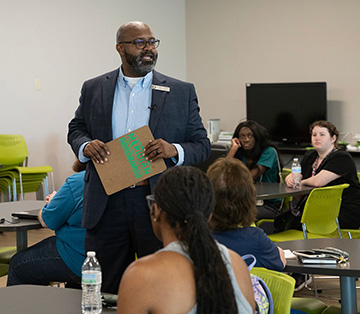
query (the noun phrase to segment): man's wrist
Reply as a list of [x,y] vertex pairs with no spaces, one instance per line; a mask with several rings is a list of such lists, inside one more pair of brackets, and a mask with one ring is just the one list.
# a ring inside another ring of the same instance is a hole
[[175,143],[171,144],[174,146],[177,152],[177,154],[176,156],[171,158],[172,161],[178,166],[183,164],[184,162],[184,151],[183,147],[179,144],[173,144]]
[[87,142],[87,144],[86,142],[83,148],[83,156],[87,158],[91,158],[89,157],[85,154],[85,152],[87,145],[91,142]]
[[80,147],[78,155],[78,158],[80,162],[85,163],[89,161],[91,159],[85,156],[84,155],[84,149],[87,144],[91,142],[86,142],[84,143],[80,146]]

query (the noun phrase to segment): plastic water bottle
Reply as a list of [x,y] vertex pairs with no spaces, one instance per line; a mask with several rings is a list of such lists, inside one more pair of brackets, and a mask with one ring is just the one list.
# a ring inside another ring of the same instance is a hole
[[301,164],[300,163],[298,160],[298,158],[294,158],[293,161],[291,169],[292,169],[292,177],[294,181],[294,185],[293,188],[296,189],[296,188],[300,188],[302,176]]
[[82,267],[82,314],[98,314],[102,312],[101,288],[102,278],[101,268],[99,263],[95,256],[97,254],[93,251],[89,251]]

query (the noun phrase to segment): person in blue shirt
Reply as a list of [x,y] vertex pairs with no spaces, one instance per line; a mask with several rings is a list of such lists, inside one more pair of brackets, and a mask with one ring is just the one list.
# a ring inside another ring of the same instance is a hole
[[275,245],[266,235],[262,229],[250,226],[256,220],[256,191],[251,174],[242,162],[236,159],[220,158],[208,168],[207,174],[213,186],[215,195],[215,208],[209,224],[217,241],[242,256],[246,254],[253,254],[256,258],[256,267],[262,267],[277,271],[282,271],[286,264],[283,250]]
[[7,286],[23,284],[48,285],[51,282],[65,282],[67,287],[78,287],[81,280],[81,267],[84,261],[85,257],[84,243],[86,230],[81,227],[83,197],[84,187],[84,165],[77,161],[73,165],[73,171],[81,171],[67,178],[65,182],[61,187],[58,192],[54,192],[46,198],[47,204],[40,210],[38,218],[42,225],[55,231],[55,236],[51,236],[36,244],[14,255],[10,261]]
[[[281,167],[276,148],[273,145],[270,140],[270,136],[267,130],[255,121],[249,120],[240,123],[235,129],[230,149],[227,156],[229,158],[235,158],[241,160],[247,167],[250,171],[252,177],[255,182],[280,182],[280,177]],[[257,219],[271,219],[277,217],[281,212],[282,199],[273,199],[271,200],[267,200],[258,205]]]

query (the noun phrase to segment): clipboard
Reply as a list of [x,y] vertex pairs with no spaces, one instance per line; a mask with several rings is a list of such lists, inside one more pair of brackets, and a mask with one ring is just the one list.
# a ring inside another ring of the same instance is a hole
[[153,136],[148,126],[144,126],[107,143],[106,144],[111,154],[107,156],[108,161],[102,164],[100,164],[93,162],[101,181],[107,195],[111,195],[121,190],[162,172],[166,170],[166,166],[164,161],[162,158],[152,162],[146,160],[142,155],[144,151],[144,148],[150,140],[154,140]]

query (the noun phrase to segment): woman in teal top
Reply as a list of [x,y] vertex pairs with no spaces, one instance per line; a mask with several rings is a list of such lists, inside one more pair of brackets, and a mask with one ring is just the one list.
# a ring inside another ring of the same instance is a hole
[[[50,237],[14,255],[10,262],[7,286],[23,284],[47,285],[52,281],[66,282],[68,287],[78,287],[81,280],[81,267],[85,258],[84,243],[86,230],[81,227],[82,208],[84,185],[84,170],[67,178],[57,193],[54,193],[47,197],[47,203],[39,213],[39,219],[43,226],[51,229],[55,231],[55,236]],[[83,170],[83,165],[77,161],[72,168],[76,171]]]
[[[231,147],[227,156],[229,158],[236,158],[242,161],[248,168],[255,182],[280,182],[280,178],[279,174],[282,169],[279,169],[280,163],[278,160],[278,154],[276,149],[271,143],[269,134],[267,130],[256,122],[251,120],[240,123],[237,127],[234,132]],[[258,212],[257,219],[274,218],[280,214],[281,199],[272,199],[264,202],[264,203],[257,206]]]

